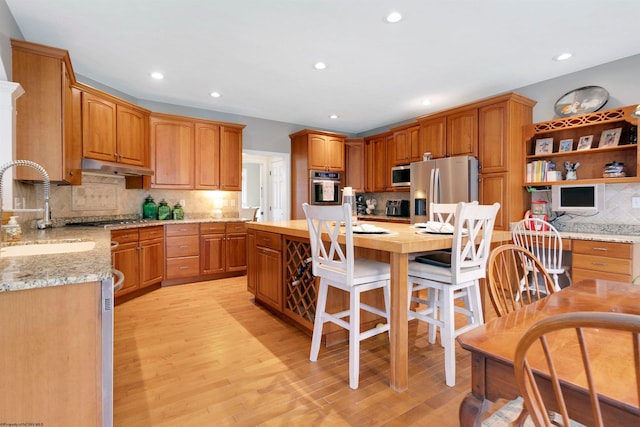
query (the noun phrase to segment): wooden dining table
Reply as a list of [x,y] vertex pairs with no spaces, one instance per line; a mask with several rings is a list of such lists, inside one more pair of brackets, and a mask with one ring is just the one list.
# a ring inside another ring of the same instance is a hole
[[[488,408],[499,399],[512,400],[521,394],[515,381],[513,362],[517,343],[526,330],[543,318],[564,313],[577,312],[613,312],[640,315],[640,285],[594,279],[588,279],[576,283],[534,303],[501,317],[496,318],[477,328],[457,337],[459,344],[471,353],[472,372],[471,391],[462,401],[459,412],[461,426],[478,426]],[[640,425],[636,384],[632,357],[622,357],[623,342],[631,352],[631,341],[627,336],[628,342],[621,341],[609,332],[600,332],[599,339],[602,344],[591,355],[596,377],[597,384],[606,384],[599,387],[600,395],[606,397],[602,403],[603,418],[606,425],[625,426]],[[588,393],[581,372],[582,361],[578,359],[575,363],[567,363],[567,358],[574,357],[578,358],[577,354],[564,353],[564,363],[558,366],[559,377],[572,387],[565,397],[572,418],[586,425],[593,425]],[[546,401],[552,406],[555,401],[551,389],[545,385],[540,389]],[[543,366],[534,353],[529,355],[531,366]],[[561,335],[553,339],[562,340]]]
[[[451,248],[453,240],[451,235],[433,234],[417,234],[415,229],[404,223],[383,223],[374,223],[390,232],[385,234],[354,234],[354,245],[357,256],[373,256],[380,255],[380,259],[388,259],[390,264],[391,279],[390,324],[390,387],[399,392],[407,390],[409,385],[408,376],[408,283],[408,262],[410,255],[427,251]],[[247,224],[247,228],[272,232],[304,238],[309,238],[306,220],[288,220],[261,223],[253,222]],[[494,230],[492,237],[492,242],[505,241],[512,239],[509,231]],[[344,235],[338,239],[344,241]]]

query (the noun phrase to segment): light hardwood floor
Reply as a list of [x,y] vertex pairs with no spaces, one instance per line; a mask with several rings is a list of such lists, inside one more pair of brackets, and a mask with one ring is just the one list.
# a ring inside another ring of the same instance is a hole
[[321,349],[318,363],[309,362],[310,337],[254,303],[252,295],[246,292],[246,276],[163,288],[115,307],[114,418],[116,427],[153,426],[311,426],[458,426],[458,410],[461,400],[470,391],[470,358],[467,352],[457,347],[457,385],[451,389],[444,383],[443,350],[439,344],[428,345],[426,325],[411,321],[409,329],[409,390],[399,394],[388,387],[389,356],[387,335],[377,336],[363,342],[361,354],[360,385],[358,391],[348,388],[348,348],[347,343]]

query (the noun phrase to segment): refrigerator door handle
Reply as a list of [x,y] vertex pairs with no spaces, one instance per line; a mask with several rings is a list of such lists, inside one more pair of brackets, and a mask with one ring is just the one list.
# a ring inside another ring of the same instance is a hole
[[431,178],[430,199],[430,203],[440,203],[440,171],[437,167],[431,170]]

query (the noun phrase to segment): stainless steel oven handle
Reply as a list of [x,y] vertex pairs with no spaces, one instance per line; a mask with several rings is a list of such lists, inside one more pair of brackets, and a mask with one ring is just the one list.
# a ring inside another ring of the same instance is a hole
[[124,274],[120,271],[116,269],[112,269],[112,273],[116,278],[117,279],[115,283],[114,282],[114,287],[113,289],[114,293],[119,291],[122,287],[124,283]]

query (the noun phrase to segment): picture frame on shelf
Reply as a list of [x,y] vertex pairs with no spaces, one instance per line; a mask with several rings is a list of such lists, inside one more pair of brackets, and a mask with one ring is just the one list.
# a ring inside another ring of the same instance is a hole
[[622,127],[611,129],[603,130],[601,135],[598,147],[600,148],[617,146],[619,142],[621,134]]
[[564,139],[559,142],[559,147],[558,152],[568,152],[572,151],[573,147],[573,139]]
[[593,135],[588,135],[580,137],[576,150],[580,151],[581,150],[590,150],[593,139]]
[[535,155],[546,154],[552,153],[553,149],[553,138],[543,138],[541,139],[537,139],[536,142],[535,151]]

